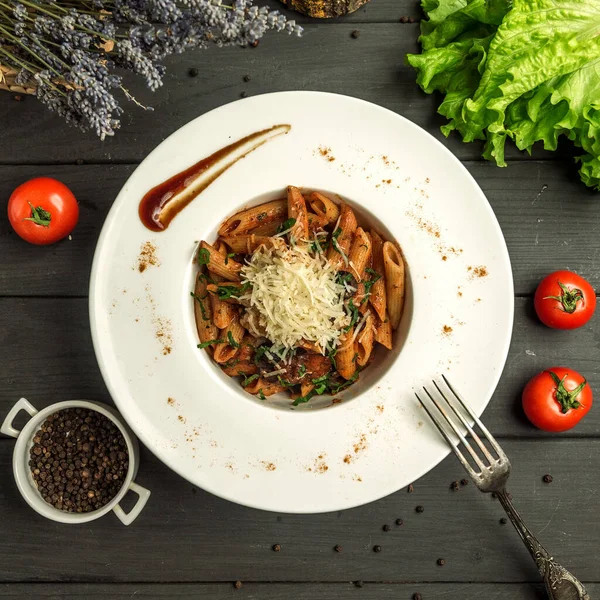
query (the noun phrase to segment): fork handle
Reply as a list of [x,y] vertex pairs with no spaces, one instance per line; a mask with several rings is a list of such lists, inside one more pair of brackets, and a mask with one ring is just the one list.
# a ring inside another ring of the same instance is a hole
[[535,562],[542,576],[548,596],[550,600],[591,600],[582,583],[561,565],[556,562],[525,524],[523,520],[515,508],[506,491],[502,490],[498,494],[499,500]]

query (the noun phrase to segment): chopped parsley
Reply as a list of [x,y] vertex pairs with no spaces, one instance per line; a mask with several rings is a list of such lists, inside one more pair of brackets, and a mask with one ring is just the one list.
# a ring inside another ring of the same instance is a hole
[[257,348],[255,354],[254,359],[254,363],[258,366],[259,363],[263,358],[265,354],[269,349],[267,345],[261,345],[261,346]]
[[205,248],[201,248],[198,253],[198,263],[201,265],[205,265],[209,264],[210,260],[210,254],[209,250]]
[[336,282],[341,285],[347,284],[351,285],[353,282],[353,276],[351,273],[339,271],[336,275]]
[[190,292],[192,297],[198,302],[201,312],[203,321],[204,320],[209,320],[209,318],[206,313],[206,310],[201,300],[207,297],[205,295],[202,299],[193,292]]
[[250,377],[245,376],[243,373],[239,373],[239,375],[244,377],[243,381],[242,382],[242,387],[246,387],[253,381],[259,378],[258,374],[251,375]]
[[298,376],[299,378],[303,378],[306,374],[306,367],[303,363],[299,368],[298,372]]
[[260,389],[258,395],[259,399],[264,400],[266,400],[266,397],[262,389]]
[[286,231],[292,228],[296,223],[296,219],[294,218],[289,218],[283,222],[277,229],[277,233],[282,233],[280,232]]
[[348,304],[348,308],[350,312],[351,318],[350,324],[343,330],[345,334],[354,327],[358,320],[360,315],[358,307],[354,305],[353,301],[354,300],[350,299]]
[[380,280],[382,276],[371,268],[366,268],[366,272],[373,275],[372,279],[364,282],[365,295],[361,302],[361,305],[368,301],[370,296],[372,287],[376,282]]
[[224,300],[228,299],[232,297],[239,297],[247,291],[251,284],[247,281],[240,287],[229,285],[218,285],[216,292],[219,299]]
[[348,380],[338,384],[329,384],[329,390],[332,395],[334,395],[345,389],[354,383],[359,377],[360,369],[357,369],[353,376]]
[[231,346],[238,349],[241,347],[239,343],[235,340],[231,331],[228,331],[227,336],[230,347]]
[[279,374],[277,377],[277,378],[280,384],[281,385],[286,388],[289,388],[294,386],[295,384],[292,383],[283,379]]
[[228,263],[229,259],[235,257],[236,253],[229,253],[227,254],[226,254],[224,262],[226,266]]
[[196,346],[200,349],[208,348],[207,347],[214,344],[221,344],[226,343],[224,339],[212,339],[214,340],[209,340],[200,344]]

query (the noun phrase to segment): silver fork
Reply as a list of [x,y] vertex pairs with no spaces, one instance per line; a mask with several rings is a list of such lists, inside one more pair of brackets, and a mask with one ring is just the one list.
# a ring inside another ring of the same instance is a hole
[[[446,396],[434,379],[433,384],[444,403],[425,387],[423,389],[438,411],[431,410],[417,393],[417,398],[440,432],[449,444],[463,466],[481,492],[495,493],[511,521],[535,562],[542,576],[548,596],[552,600],[591,600],[582,583],[562,566],[556,562],[525,524],[512,503],[510,495],[506,492],[506,484],[511,471],[510,461],[500,446],[473,411],[452,386],[446,377],[441,375],[448,389],[463,409],[479,428],[497,456],[493,455],[470,425],[462,412]],[[467,459],[447,430],[447,426],[458,437],[471,457],[475,467]],[[479,454],[464,436],[456,420],[465,428],[482,454]]]

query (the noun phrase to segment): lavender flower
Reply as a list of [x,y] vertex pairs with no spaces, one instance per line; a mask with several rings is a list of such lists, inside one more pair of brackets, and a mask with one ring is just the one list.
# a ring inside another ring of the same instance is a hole
[[219,0],[81,0],[15,0],[10,10],[0,2],[0,63],[14,68],[18,73],[16,80],[19,85],[36,85],[38,99],[69,123],[84,130],[91,129],[102,139],[113,135],[120,125],[119,118],[123,111],[115,92],[140,105],[123,86],[121,77],[114,69],[125,69],[142,77],[153,92],[162,85],[165,69],[159,61],[170,55],[214,45],[221,47],[234,45],[245,46],[258,40],[269,30],[301,35],[302,29],[277,11],[255,6],[252,0],[231,0],[226,4]]

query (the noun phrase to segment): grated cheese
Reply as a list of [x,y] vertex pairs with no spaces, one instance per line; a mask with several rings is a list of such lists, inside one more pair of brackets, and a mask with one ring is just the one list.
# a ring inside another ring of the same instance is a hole
[[241,273],[243,282],[251,283],[249,291],[241,297],[255,313],[258,327],[265,332],[265,336],[275,344],[285,349],[295,348],[302,339],[314,343],[322,347],[338,345],[341,330],[350,323],[344,308],[344,286],[336,282],[336,271],[322,254],[313,254],[304,247],[277,249],[260,247],[243,267]]

